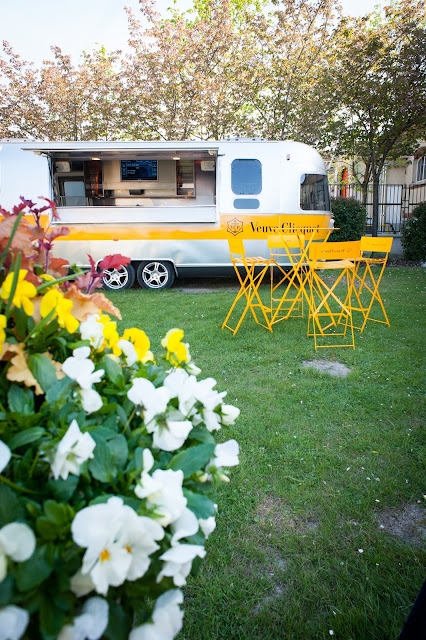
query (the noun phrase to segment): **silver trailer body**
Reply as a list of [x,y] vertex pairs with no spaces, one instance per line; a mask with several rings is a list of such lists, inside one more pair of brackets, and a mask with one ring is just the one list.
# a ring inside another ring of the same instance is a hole
[[[331,224],[326,168],[319,154],[309,146],[291,141],[268,141],[252,139],[234,139],[215,142],[52,142],[0,141],[0,205],[7,210],[18,204],[20,195],[35,202],[40,195],[55,200],[60,220],[50,222],[70,227],[71,234],[55,244],[56,255],[81,266],[88,266],[88,253],[97,261],[114,252],[131,258],[141,286],[149,286],[149,279],[138,276],[143,266],[154,262],[171,267],[172,275],[200,275],[230,273],[231,265],[227,240],[230,234],[242,233],[247,242],[247,251],[259,255],[266,251],[267,235],[279,230],[318,229],[319,234]],[[162,288],[163,281],[152,288]]]

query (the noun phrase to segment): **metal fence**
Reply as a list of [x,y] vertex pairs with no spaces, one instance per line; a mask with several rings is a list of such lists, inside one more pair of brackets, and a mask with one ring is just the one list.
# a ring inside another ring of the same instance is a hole
[[[426,183],[417,185],[391,184],[379,184],[379,233],[393,234],[397,235],[401,234],[407,220],[412,214],[414,207],[421,202],[426,201]],[[373,186],[371,182],[368,186],[365,203],[361,185],[354,183],[330,183],[330,193],[331,197],[339,197],[354,198],[366,205],[367,213],[367,232],[371,231],[373,203]]]

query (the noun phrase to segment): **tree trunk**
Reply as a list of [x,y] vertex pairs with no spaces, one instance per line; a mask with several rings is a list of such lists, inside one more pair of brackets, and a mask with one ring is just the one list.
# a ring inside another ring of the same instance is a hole
[[374,172],[373,185],[373,201],[372,224],[372,236],[377,238],[379,223],[379,175],[376,175],[376,172]]

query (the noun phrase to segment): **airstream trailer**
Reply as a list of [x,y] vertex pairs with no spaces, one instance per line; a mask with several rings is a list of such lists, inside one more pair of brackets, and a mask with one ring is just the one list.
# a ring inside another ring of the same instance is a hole
[[0,141],[0,205],[7,209],[18,203],[21,195],[36,200],[40,195],[55,200],[60,220],[52,219],[50,225],[66,225],[71,234],[55,241],[56,255],[81,266],[88,266],[88,253],[98,262],[106,255],[117,253],[130,257],[131,263],[119,271],[106,272],[104,282],[107,289],[125,289],[131,287],[136,279],[143,288],[158,289],[170,287],[176,277],[231,274],[232,269],[227,238],[241,234],[247,243],[247,251],[253,255],[265,255],[268,235],[281,231],[313,233],[318,240],[325,238],[332,223],[330,208],[326,166],[319,154],[307,145],[291,141],[267,141],[259,139],[227,139],[222,141],[192,142],[66,142]]

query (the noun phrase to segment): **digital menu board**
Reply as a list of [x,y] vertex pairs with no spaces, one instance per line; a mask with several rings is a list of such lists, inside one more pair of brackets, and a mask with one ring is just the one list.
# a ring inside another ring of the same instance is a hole
[[157,160],[121,160],[121,181],[152,181],[158,179],[158,165]]

